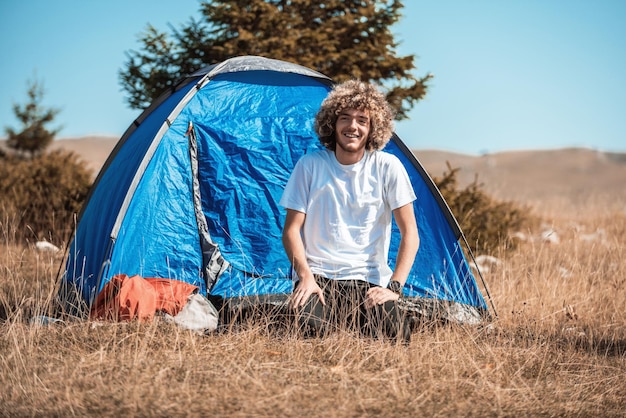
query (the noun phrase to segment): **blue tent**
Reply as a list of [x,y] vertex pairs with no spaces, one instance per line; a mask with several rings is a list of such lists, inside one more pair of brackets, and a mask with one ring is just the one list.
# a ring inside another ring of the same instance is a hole
[[[320,147],[313,126],[314,114],[332,86],[332,81],[320,73],[294,64],[248,55],[210,66],[187,77],[148,108],[129,128],[118,143],[99,174],[81,213],[65,265],[62,283],[76,291],[82,303],[89,307],[112,276],[122,274],[175,279],[198,286],[202,294],[226,301],[255,300],[284,300],[291,291],[290,264],[282,247],[281,235],[285,212],[277,203],[294,165],[301,156]],[[404,291],[407,300],[444,302],[446,306],[460,308],[465,317],[484,318],[488,310],[461,246],[462,233],[448,207],[425,170],[395,134],[385,150],[398,156],[408,171],[418,198],[415,203],[421,246]],[[394,225],[389,259],[393,266],[399,242],[399,232]]]

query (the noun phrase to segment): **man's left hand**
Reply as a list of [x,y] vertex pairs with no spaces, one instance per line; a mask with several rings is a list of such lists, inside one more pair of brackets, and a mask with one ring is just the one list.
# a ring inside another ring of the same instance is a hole
[[367,292],[365,302],[365,307],[369,309],[377,305],[381,305],[388,301],[399,300],[399,295],[391,290],[390,289],[377,286],[370,288]]

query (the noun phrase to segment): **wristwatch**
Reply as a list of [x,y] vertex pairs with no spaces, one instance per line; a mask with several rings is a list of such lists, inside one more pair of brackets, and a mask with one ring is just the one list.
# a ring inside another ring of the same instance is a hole
[[388,288],[389,289],[395,293],[402,295],[402,292],[403,286],[400,282],[395,280],[391,280],[389,283]]

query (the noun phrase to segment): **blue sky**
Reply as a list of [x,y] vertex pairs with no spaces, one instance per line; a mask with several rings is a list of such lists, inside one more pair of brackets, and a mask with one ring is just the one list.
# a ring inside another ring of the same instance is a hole
[[[453,0],[423,1],[405,0],[404,17],[392,30],[401,44],[397,53],[416,55],[417,75],[434,74],[427,97],[416,105],[407,121],[397,122],[396,131],[412,149],[437,149],[472,154],[513,150],[582,147],[626,153],[626,0]],[[43,81],[45,89],[44,106],[61,108],[56,126],[63,126],[58,138],[99,134],[120,136],[140,113],[127,107],[118,79],[118,72],[126,60],[125,51],[139,48],[138,37],[148,23],[163,31],[169,31],[168,24],[179,26],[198,14],[200,0],[0,0],[0,127],[21,128],[13,115],[12,104],[26,102],[27,81],[35,79]]]

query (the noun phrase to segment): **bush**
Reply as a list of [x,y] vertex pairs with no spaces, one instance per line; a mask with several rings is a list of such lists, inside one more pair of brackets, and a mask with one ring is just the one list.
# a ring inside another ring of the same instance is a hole
[[73,217],[80,209],[88,193],[91,183],[91,174],[73,152],[57,150],[32,159],[23,159],[12,156],[6,156],[0,160],[0,220],[0,224],[4,224],[5,234],[8,221],[17,229],[11,233],[18,239],[28,241],[46,239],[52,242],[63,243],[68,240],[74,228]]
[[499,249],[503,248],[508,250],[516,247],[517,241],[509,239],[512,233],[532,227],[537,221],[530,213],[528,208],[519,206],[512,202],[502,202],[494,199],[483,192],[476,178],[466,189],[459,189],[456,175],[460,169],[456,168],[452,169],[448,163],[448,169],[441,178],[432,177],[457,220],[466,238],[471,249],[475,253],[495,254]]

